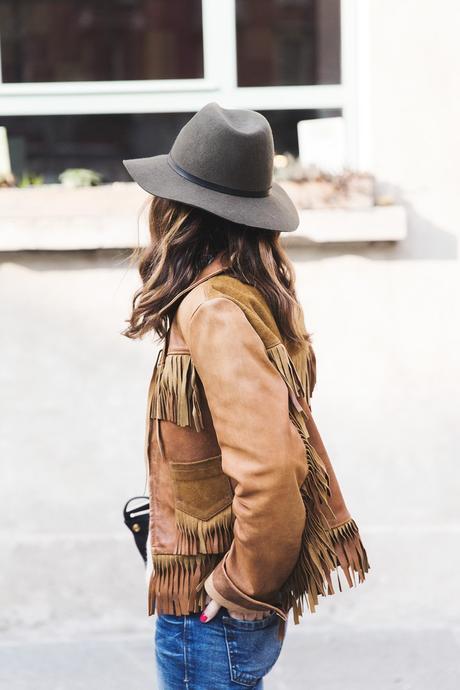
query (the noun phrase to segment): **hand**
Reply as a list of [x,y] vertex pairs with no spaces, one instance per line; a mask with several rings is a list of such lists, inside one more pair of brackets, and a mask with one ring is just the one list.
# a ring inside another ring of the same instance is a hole
[[[248,609],[243,613],[227,609],[230,617],[241,620],[258,620],[267,617],[271,612],[267,610],[265,611],[252,611]],[[218,612],[221,606],[207,595],[205,601],[206,605],[200,616],[200,621],[205,623],[212,619]]]

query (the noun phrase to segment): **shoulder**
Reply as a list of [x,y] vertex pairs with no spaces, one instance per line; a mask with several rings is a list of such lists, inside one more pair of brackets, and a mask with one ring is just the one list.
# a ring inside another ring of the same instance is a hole
[[241,319],[245,319],[244,313],[241,309],[232,299],[213,290],[208,281],[191,290],[180,303],[176,313],[176,320],[178,328],[186,342],[189,341],[192,329],[209,329],[223,333],[233,330],[241,324]]
[[264,297],[257,288],[231,276],[225,275],[217,275],[192,289],[180,303],[176,315],[178,325],[186,340],[192,321],[199,320],[221,328],[225,331],[248,322],[260,337],[266,347],[272,346],[281,340],[280,334],[273,315]]
[[184,341],[195,354],[200,351],[207,354],[219,352],[222,356],[226,353],[234,358],[238,357],[237,353],[248,352],[271,361],[289,387],[298,394],[309,398],[315,384],[316,376],[315,357],[310,344],[306,342],[305,347],[291,354],[283,342],[273,316],[263,296],[258,289],[229,276],[218,275],[193,288],[182,300],[176,312],[177,325]]

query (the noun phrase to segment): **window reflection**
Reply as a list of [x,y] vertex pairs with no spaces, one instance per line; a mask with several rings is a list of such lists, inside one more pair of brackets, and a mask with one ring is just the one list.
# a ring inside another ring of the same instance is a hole
[[236,0],[238,86],[310,85],[340,83],[340,0]]
[[[178,113],[89,115],[77,115],[0,117],[0,126],[5,126],[8,132],[13,171],[19,181],[26,174],[43,177],[44,182],[57,182],[59,174],[67,168],[89,168],[100,174],[104,182],[130,180],[121,159],[163,154],[169,151],[179,130],[193,116],[192,112]],[[268,120],[273,130],[276,154],[291,153],[294,157],[298,157],[297,121],[340,114],[337,110],[260,110]]]
[[199,78],[203,78],[203,53],[201,0],[0,0],[0,33],[3,82],[39,82]]

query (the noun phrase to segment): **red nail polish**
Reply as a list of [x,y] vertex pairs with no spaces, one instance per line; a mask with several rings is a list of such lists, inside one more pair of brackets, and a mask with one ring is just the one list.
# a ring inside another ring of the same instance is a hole
[[205,622],[207,621],[207,617],[204,613],[200,615],[200,620],[201,622]]

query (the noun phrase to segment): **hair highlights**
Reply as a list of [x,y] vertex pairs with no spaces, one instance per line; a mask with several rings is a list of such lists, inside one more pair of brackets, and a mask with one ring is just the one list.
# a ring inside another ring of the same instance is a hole
[[143,285],[134,293],[131,316],[127,321],[129,326],[121,333],[130,338],[141,338],[152,329],[160,338],[164,337],[177,307],[177,302],[168,309],[164,309],[174,296],[193,282],[206,265],[220,253],[227,268],[225,273],[258,288],[265,298],[274,316],[283,339],[293,347],[299,346],[310,338],[304,329],[300,306],[296,298],[293,267],[280,243],[280,233],[241,225],[221,218],[203,210],[159,197],[152,197],[149,214],[150,245],[140,253],[136,250],[133,255],[138,259],[138,268]]

